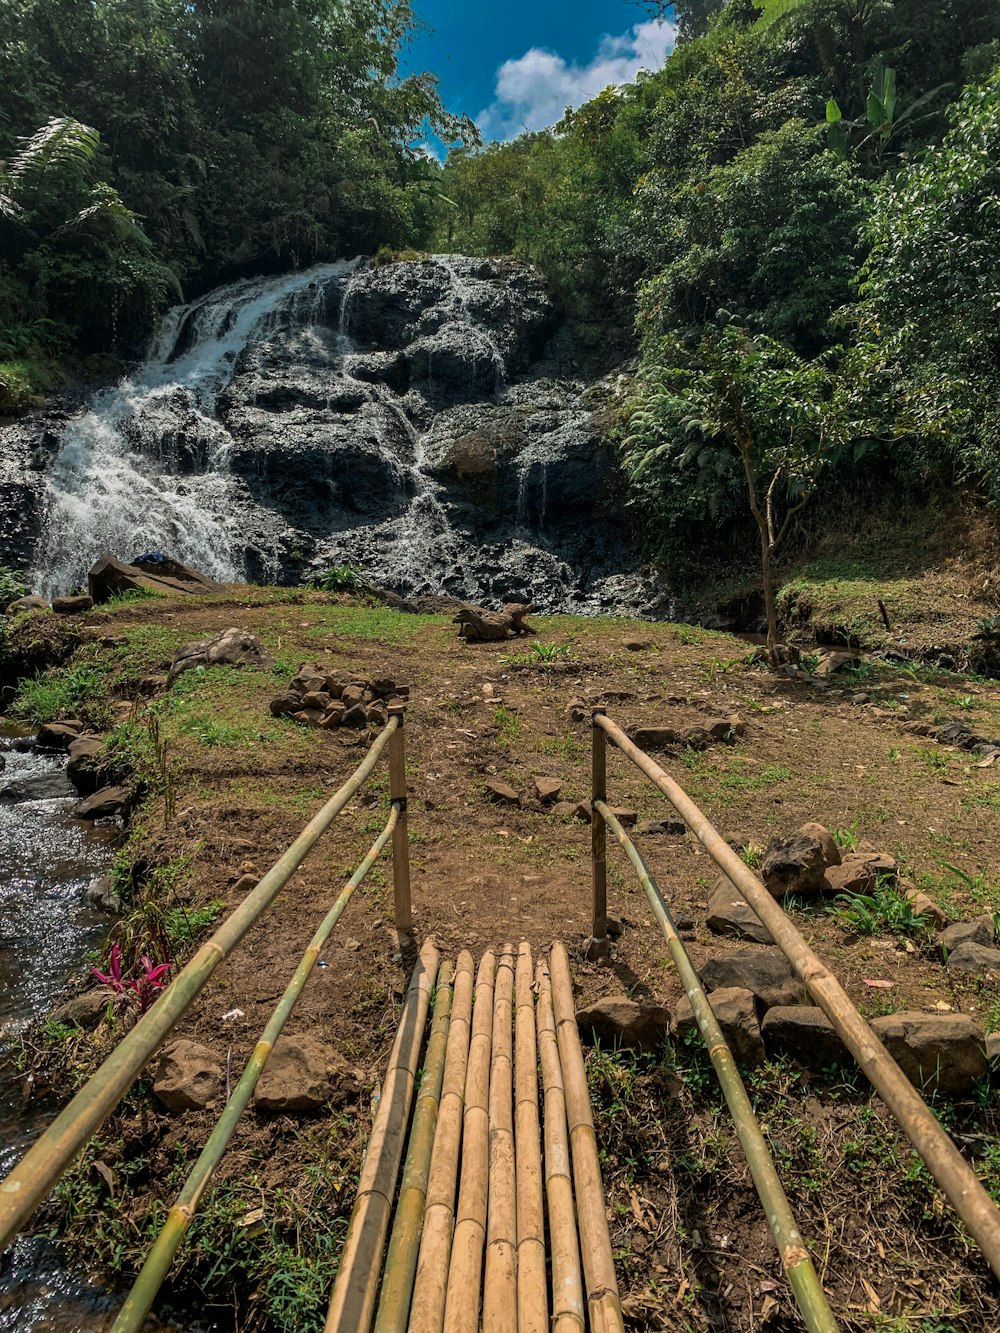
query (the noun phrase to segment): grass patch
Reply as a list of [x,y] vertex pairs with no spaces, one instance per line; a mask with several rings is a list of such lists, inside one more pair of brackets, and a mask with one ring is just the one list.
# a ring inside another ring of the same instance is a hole
[[103,697],[106,681],[106,670],[93,664],[79,664],[68,668],[43,672],[21,681],[10,709],[12,715],[40,725],[60,718],[74,715],[84,703]]

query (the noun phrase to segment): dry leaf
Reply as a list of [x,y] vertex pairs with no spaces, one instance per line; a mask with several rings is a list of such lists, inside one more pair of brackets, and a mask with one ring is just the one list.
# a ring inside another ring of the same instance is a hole
[[975,764],[975,768],[987,768],[991,766],[995,763],[997,756],[995,755],[990,755]]
[[861,1282],[867,1296],[868,1296],[869,1310],[873,1313],[880,1313],[882,1308],[880,1299],[877,1293],[870,1283],[863,1277],[860,1278]]
[[872,988],[887,989],[893,988],[894,982],[888,980],[864,978],[864,984]]
[[105,1162],[98,1160],[93,1163],[94,1169],[106,1183],[113,1199],[115,1190],[115,1179],[112,1171]]

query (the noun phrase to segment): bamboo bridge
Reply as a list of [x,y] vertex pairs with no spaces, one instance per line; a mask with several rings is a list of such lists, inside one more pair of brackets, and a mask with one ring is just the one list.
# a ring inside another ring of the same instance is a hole
[[[597,1142],[576,1018],[569,953],[556,941],[545,958],[533,959],[528,943],[443,960],[433,939],[426,939],[416,956],[364,1161],[350,1224],[331,1287],[326,1333],[580,1333],[615,1333],[625,1328],[609,1232]],[[709,1051],[804,1327],[812,1333],[833,1333],[838,1325],[798,1228],[737,1068],[665,902],[639,850],[607,804],[607,745],[612,743],[666,797],[768,930],[906,1135],[1000,1278],[1000,1213],[939,1122],[794,924],[681,787],[599,709],[593,712],[591,959],[608,954],[607,847],[609,831],[636,871]],[[135,1333],[143,1324],[281,1032],[351,897],[391,841],[396,931],[415,950],[410,902],[403,707],[398,705],[355,772],[206,943],[0,1185],[0,1249],[9,1244],[123,1096],[220,964],[231,954],[387,754],[391,808],[388,822],[325,916],[272,1015],[198,1160],[173,1204],[111,1332]]]

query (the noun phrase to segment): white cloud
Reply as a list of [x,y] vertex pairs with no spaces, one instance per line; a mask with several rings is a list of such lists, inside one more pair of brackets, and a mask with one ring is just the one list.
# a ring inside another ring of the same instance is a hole
[[556,53],[533,47],[519,58],[507,61],[497,69],[494,101],[474,117],[485,139],[509,139],[527,130],[538,130],[554,124],[561,118],[567,106],[579,106],[610,86],[633,81],[640,70],[655,70],[662,66],[675,44],[674,24],[654,20],[637,24],[625,33],[601,37],[595,57],[585,64],[570,63]]

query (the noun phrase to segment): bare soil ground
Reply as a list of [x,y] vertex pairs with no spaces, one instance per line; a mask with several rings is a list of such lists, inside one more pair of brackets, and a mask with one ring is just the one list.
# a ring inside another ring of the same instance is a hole
[[[158,781],[135,818],[128,850],[138,899],[119,930],[140,931],[153,902],[215,912],[233,907],[237,882],[263,873],[359,762],[373,734],[312,731],[270,716],[267,704],[296,666],[310,661],[410,685],[406,733],[414,912],[419,936],[433,933],[446,953],[527,939],[540,951],[555,937],[578,947],[589,932],[590,827],[573,817],[490,803],[483,783],[497,777],[530,796],[535,776],[558,778],[570,802],[589,795],[590,721],[573,721],[571,700],[603,705],[620,725],[693,725],[739,713],[747,727],[739,742],[657,756],[752,862],[770,838],[817,819],[860,848],[885,850],[957,920],[1000,908],[1000,869],[995,836],[1000,770],[905,730],[907,722],[961,720],[984,736],[1000,736],[1000,684],[919,668],[869,664],[825,689],[748,664],[745,642],[686,626],[558,617],[535,621],[540,643],[557,647],[548,662],[527,641],[465,646],[446,617],[419,617],[300,591],[248,589],[223,599],[138,603],[91,614],[72,627],[84,641],[61,672],[92,668],[81,712],[103,729],[130,716],[124,736],[141,736],[153,712],[168,750]],[[391,872],[387,858],[355,897],[286,1029],[317,1034],[338,1047],[357,1075],[331,1112],[305,1121],[247,1115],[192,1235],[174,1288],[232,1328],[320,1328],[322,1299],[339,1245],[370,1117],[370,1097],[389,1048],[407,972],[392,931]],[[708,1064],[694,1047],[649,1057],[595,1051],[590,1067],[622,1293],[631,1329],[788,1330],[799,1327],[750,1178]],[[843,1329],[985,1330],[998,1327],[996,1283],[865,1081],[846,1069],[815,1076],[781,1063],[751,1075],[751,1093]],[[387,773],[383,767],[218,974],[177,1032],[219,1049],[237,1075],[322,915],[388,816]],[[48,1216],[90,1264],[130,1273],[155,1227],[154,1200],[169,1200],[215,1119],[210,1113],[168,1117],[140,1086],[64,1185]],[[985,982],[949,974],[923,938],[853,935],[833,915],[813,909],[794,918],[866,1015],[945,1006],[1000,1027],[1000,993]],[[620,992],[673,1004],[682,991],[628,862],[610,847],[610,907],[625,927],[607,966],[576,963],[580,1002]],[[674,915],[691,917],[693,962],[747,945],[713,936],[703,922],[715,866],[689,834],[638,839]],[[164,669],[178,645],[233,625],[253,630],[276,656],[276,672],[215,667],[144,698],[139,681]],[[938,1112],[1000,1196],[996,1090],[985,1084],[974,1099]],[[61,1085],[92,1066],[112,1038],[101,1034],[60,1044],[36,1035],[37,1066]],[[609,756],[609,800],[649,820],[673,817],[664,799],[618,754]]]

